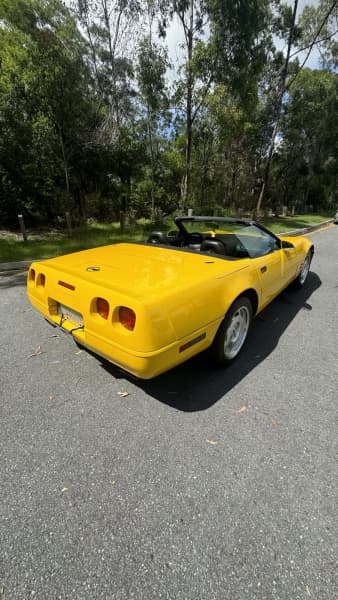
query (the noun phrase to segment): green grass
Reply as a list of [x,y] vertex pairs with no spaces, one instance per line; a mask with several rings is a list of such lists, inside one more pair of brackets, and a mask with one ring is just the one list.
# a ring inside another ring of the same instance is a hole
[[[134,232],[128,231],[121,233],[118,222],[109,225],[103,224],[88,225],[74,230],[71,237],[59,231],[50,231],[46,233],[31,233],[25,242],[19,234],[0,234],[0,262],[11,262],[47,258],[98,246],[124,241],[134,241],[147,239],[150,224],[144,222],[136,225]],[[290,217],[269,218],[263,222],[265,226],[276,233],[285,232],[321,223],[331,219],[332,215],[325,214],[305,215]],[[167,224],[163,225],[163,231],[173,228],[172,221],[168,220]],[[159,229],[158,225],[154,228]]]
[[295,230],[313,226],[329,220],[333,218],[331,213],[325,213],[323,214],[317,214],[299,215],[292,217],[272,217],[262,221],[263,224],[269,229],[275,233],[281,233]]
[[0,238],[0,262],[7,262],[48,258],[93,247],[110,244],[121,241],[140,240],[147,238],[147,234],[142,227],[136,229],[133,233],[129,232],[122,233],[117,224],[109,225],[99,225],[82,227],[74,230],[71,237],[65,233],[55,231],[36,234],[28,234],[28,240],[24,241],[20,235],[16,235],[10,234],[6,236],[2,235]]

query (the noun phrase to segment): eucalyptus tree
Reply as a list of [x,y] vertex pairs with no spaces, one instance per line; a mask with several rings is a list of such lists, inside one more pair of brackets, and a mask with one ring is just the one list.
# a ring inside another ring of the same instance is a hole
[[147,131],[151,165],[151,220],[153,221],[155,217],[155,203],[156,167],[158,163],[158,144],[156,144],[156,139],[161,117],[168,104],[166,85],[166,73],[168,64],[167,54],[163,46],[159,42],[154,40],[154,22],[158,14],[158,8],[153,0],[147,0],[147,12],[146,10],[148,30],[147,33],[140,41],[138,52],[137,75],[138,87],[142,105],[145,107],[146,115]]
[[168,14],[180,24],[184,35],[184,47],[185,53],[181,76],[177,83],[175,98],[178,110],[185,110],[185,175],[182,188],[181,209],[184,210],[191,195],[191,157],[193,142],[193,128],[195,120],[204,109],[208,94],[217,82],[236,90],[241,99],[254,100],[257,90],[257,78],[264,64],[267,24],[269,16],[269,4],[267,0],[244,0],[238,4],[228,0],[172,0]]
[[138,0],[76,0],[75,9],[88,41],[89,53],[94,79],[94,88],[97,95],[101,114],[103,118],[99,139],[101,143],[110,146],[118,145],[121,131],[133,110],[133,99],[136,94],[132,84],[134,75],[133,62],[137,53],[137,42],[141,32],[137,25],[142,13],[142,3]]
[[297,22],[298,0],[294,0],[292,7],[279,1],[275,3],[278,9],[274,20],[275,26],[275,32],[285,39],[287,45],[285,57],[283,59],[277,82],[275,100],[275,104],[273,107],[271,127],[271,136],[264,166],[260,189],[256,206],[255,212],[258,216],[262,206],[269,180],[270,170],[280,123],[287,83],[290,72],[290,59],[292,47],[296,44],[300,34]]
[[322,62],[324,66],[335,63],[337,55],[337,8],[338,4],[337,0],[321,0],[317,6],[306,6],[301,14],[298,14],[298,0],[293,0],[292,6],[279,1],[274,2],[275,9],[274,14],[275,34],[286,43],[286,49],[278,77],[274,103],[272,107],[270,129],[270,140],[266,153],[258,198],[255,212],[259,213],[264,201],[269,181],[270,169],[276,149],[276,145],[280,132],[280,124],[283,112],[287,107],[289,90],[303,69],[314,47],[321,49]]
[[305,6],[300,19],[301,33],[301,48],[297,49],[297,54],[301,51],[305,52],[304,65],[313,49],[319,51],[321,62],[323,67],[338,67],[338,0],[320,0],[314,5],[309,5]]

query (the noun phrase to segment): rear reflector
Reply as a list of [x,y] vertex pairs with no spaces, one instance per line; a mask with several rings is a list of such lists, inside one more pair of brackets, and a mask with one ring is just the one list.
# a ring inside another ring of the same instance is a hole
[[101,298],[97,298],[96,301],[96,308],[99,315],[103,318],[107,320],[108,319],[109,311],[109,304],[105,299]]
[[36,273],[34,269],[30,269],[29,274],[29,278],[31,281],[35,281],[35,279]]
[[66,282],[59,280],[58,283],[59,285],[64,287],[68,289],[73,291],[75,290],[75,286]]
[[202,334],[179,347],[179,352],[183,352],[185,350],[198,343],[206,338],[206,333],[204,333]]
[[119,310],[119,319],[121,324],[127,329],[131,331],[134,330],[136,321],[136,316],[133,310],[127,307],[120,307]]

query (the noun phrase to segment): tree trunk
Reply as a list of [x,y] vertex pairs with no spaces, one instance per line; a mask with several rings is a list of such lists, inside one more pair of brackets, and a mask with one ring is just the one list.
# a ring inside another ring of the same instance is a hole
[[154,222],[155,208],[155,161],[153,143],[152,129],[151,118],[151,110],[149,104],[147,106],[147,122],[149,142],[151,159],[151,221]]
[[62,159],[64,171],[65,179],[66,190],[68,194],[70,193],[69,176],[68,167],[66,157],[64,144],[62,132],[61,127],[58,125],[60,143],[62,155]]
[[194,0],[190,0],[189,15],[189,25],[186,29],[186,37],[188,57],[187,66],[187,84],[186,107],[186,133],[185,156],[185,174],[184,178],[181,202],[181,208],[182,212],[185,212],[187,208],[187,204],[190,199],[191,191],[191,160],[192,138],[192,121],[193,123],[192,112],[193,86],[192,59],[193,47],[193,34],[194,12]]

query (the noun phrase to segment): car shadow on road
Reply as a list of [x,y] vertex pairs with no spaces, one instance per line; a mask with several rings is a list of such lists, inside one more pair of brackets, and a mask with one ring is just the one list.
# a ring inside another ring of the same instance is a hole
[[246,345],[238,359],[231,365],[225,368],[217,367],[209,357],[207,352],[203,352],[192,359],[152,380],[139,380],[118,369],[109,363],[102,363],[103,368],[117,378],[128,380],[141,389],[150,396],[180,411],[193,412],[205,410],[212,406],[258,365],[267,358],[277,346],[281,337],[289,325],[301,310],[311,311],[312,307],[309,300],[314,291],[320,287],[321,281],[317,275],[311,272],[303,289],[296,291],[289,288],[285,291],[254,320]]

